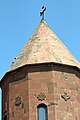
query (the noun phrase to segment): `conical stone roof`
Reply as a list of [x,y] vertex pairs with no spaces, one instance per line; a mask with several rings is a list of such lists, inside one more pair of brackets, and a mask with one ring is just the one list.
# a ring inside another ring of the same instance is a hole
[[42,20],[32,36],[31,37],[28,42],[22,50],[14,62],[11,66],[8,71],[10,71],[18,68],[27,64],[45,63],[51,62],[63,64],[74,66],[76,66],[80,68],[80,64],[78,62],[70,52],[61,41],[51,29],[50,29],[45,20]]

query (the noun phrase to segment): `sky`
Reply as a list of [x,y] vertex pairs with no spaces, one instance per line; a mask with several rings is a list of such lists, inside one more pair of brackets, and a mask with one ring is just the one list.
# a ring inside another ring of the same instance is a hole
[[[43,5],[46,6],[47,9],[45,13],[45,19],[47,23],[50,27],[57,35],[61,40],[67,47],[78,61],[80,62],[80,0],[0,0],[0,52],[0,78],[1,80],[7,70],[10,66],[15,57],[17,57],[19,53],[26,43],[40,22],[41,21],[40,12]],[[2,106],[1,99],[1,89],[0,92],[0,120],[1,120],[1,104]]]

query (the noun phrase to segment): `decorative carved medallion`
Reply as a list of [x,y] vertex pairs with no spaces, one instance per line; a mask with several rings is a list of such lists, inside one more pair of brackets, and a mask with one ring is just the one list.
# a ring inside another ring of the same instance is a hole
[[66,101],[67,101],[71,98],[70,97],[65,91],[63,95],[60,96],[65,100]]
[[37,99],[40,101],[42,101],[46,99],[46,95],[45,94],[41,92],[41,93],[37,95]]
[[22,103],[21,97],[19,95],[15,100],[15,105],[18,106]]

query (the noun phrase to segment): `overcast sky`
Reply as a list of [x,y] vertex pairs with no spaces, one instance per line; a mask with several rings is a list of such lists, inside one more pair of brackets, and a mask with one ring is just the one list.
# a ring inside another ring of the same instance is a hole
[[[28,40],[40,22],[41,18],[39,15],[39,11],[40,12],[43,5],[47,7],[47,9],[45,15],[45,19],[47,23],[50,27],[57,35],[72,53],[76,59],[80,62],[80,0],[0,0],[0,52],[0,80],[6,72],[7,70],[10,66],[15,57],[17,56]],[[1,118],[0,116],[0,120],[1,120]],[[0,104],[1,107],[1,102]],[[0,94],[1,96],[1,92]],[[1,97],[0,100],[1,101]],[[1,112],[1,108],[0,110]],[[1,116],[1,113],[0,115]]]

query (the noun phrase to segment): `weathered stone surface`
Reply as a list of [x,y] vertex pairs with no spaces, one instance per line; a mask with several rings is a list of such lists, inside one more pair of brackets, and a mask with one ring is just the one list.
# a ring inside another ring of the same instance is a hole
[[[37,106],[42,103],[46,104],[47,105],[48,113],[48,119],[51,120],[73,120],[77,119],[78,120],[80,119],[80,114],[79,116],[80,110],[80,77],[77,76],[80,76],[80,74],[78,70],[77,72],[75,68],[73,72],[73,67],[65,66],[60,66],[57,64],[55,64],[55,66],[49,63],[49,68],[48,66],[47,68],[48,64],[37,65],[37,64],[33,66],[25,66],[25,68],[20,69],[23,73],[24,75],[26,71],[26,73],[25,77],[20,77],[20,81],[18,78],[17,80],[17,76],[19,73],[18,71],[14,71],[10,73],[12,74],[7,75],[7,76],[2,84],[3,94],[3,117],[4,119],[5,103],[6,101],[7,103],[7,112],[9,119],[10,120],[23,120],[27,119],[28,120],[37,119]],[[15,105],[15,101],[18,96],[22,97],[21,98],[21,104],[18,106]],[[71,98],[66,101],[60,96],[65,94],[63,93],[67,93],[68,96]],[[63,74],[66,75],[67,75],[68,79],[66,80],[64,80]],[[39,94],[41,98],[42,96],[41,100],[38,100],[37,98]],[[77,84],[78,89],[75,87]],[[16,76],[15,78],[12,76]],[[45,96],[43,99],[43,95]],[[7,80],[7,85],[6,83]],[[51,69],[50,67],[51,65]]]
[[8,71],[10,71],[18,68],[27,64],[45,63],[53,62],[58,63],[69,65],[76,66],[80,68],[80,64],[78,62],[73,56],[70,52],[60,40],[52,30],[50,29],[45,20],[42,20],[32,36],[31,37],[28,42],[22,50],[18,56],[12,64]]

